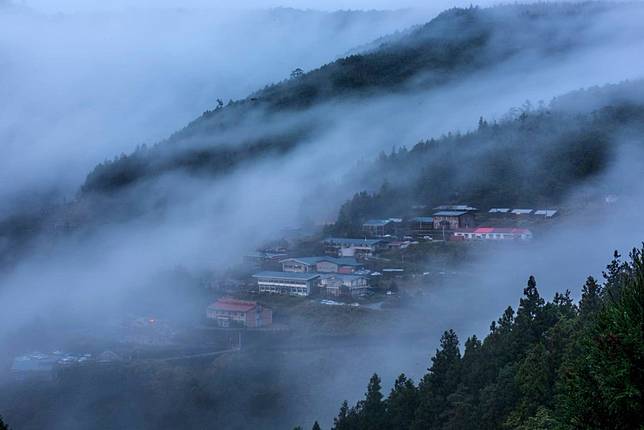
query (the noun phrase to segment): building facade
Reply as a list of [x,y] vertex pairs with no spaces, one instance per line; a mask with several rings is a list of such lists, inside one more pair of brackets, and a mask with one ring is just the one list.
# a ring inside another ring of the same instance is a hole
[[313,293],[318,286],[320,275],[312,272],[278,272],[266,271],[258,273],[252,276],[257,280],[258,288],[259,293],[280,294],[299,296],[307,296]]
[[432,217],[434,229],[439,230],[445,229],[448,230],[454,230],[464,228],[470,228],[474,227],[475,223],[474,213],[470,211],[441,211],[434,213]]
[[505,228],[483,227],[472,229],[462,229],[454,231],[453,234],[452,239],[457,240],[528,240],[532,239],[532,234],[530,230],[522,228]]
[[326,248],[327,253],[342,257],[351,257],[362,258],[372,256],[381,248],[383,242],[378,239],[343,238],[338,238],[332,237],[324,240],[323,242]]
[[322,276],[320,280],[320,287],[324,294],[335,297],[347,295],[345,296],[357,297],[366,292],[369,286],[368,280],[365,276],[341,274],[330,275]]
[[304,257],[290,258],[280,261],[283,272],[290,272],[301,273],[310,272],[333,273],[351,273],[364,268],[363,264],[358,262],[354,257],[340,257],[342,258],[324,256],[318,257]]
[[223,298],[208,306],[206,315],[209,320],[214,321],[219,327],[240,327],[255,328],[268,326],[272,324],[272,310],[254,301],[247,301],[228,298]]

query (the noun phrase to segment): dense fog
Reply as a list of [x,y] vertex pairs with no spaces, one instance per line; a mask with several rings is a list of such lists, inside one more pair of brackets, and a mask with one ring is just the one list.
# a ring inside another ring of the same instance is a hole
[[[215,178],[170,171],[107,199],[138,207],[137,215],[114,222],[104,221],[64,234],[39,234],[10,266],[0,269],[0,353],[6,362],[16,353],[68,344],[74,336],[113,340],[111,322],[138,312],[135,302],[150,300],[169,308],[159,312],[183,320],[194,320],[192,288],[184,309],[172,285],[180,283],[168,272],[187,272],[192,283],[240,264],[242,257],[266,242],[281,238],[285,228],[320,226],[334,222],[340,206],[356,192],[373,189],[373,182],[362,179],[380,152],[450,133],[475,130],[480,116],[498,122],[511,118],[526,101],[547,107],[552,99],[573,90],[643,78],[644,59],[640,54],[644,43],[643,8],[636,11],[609,10],[595,22],[567,22],[570,33],[579,36],[578,45],[565,53],[548,55],[548,46],[535,46],[490,67],[428,89],[413,81],[403,91],[325,102],[298,112],[282,112],[265,120],[262,112],[217,135],[181,143],[196,146],[214,142],[235,142],[311,123],[315,130],[293,151],[246,162]],[[0,162],[0,219],[27,209],[75,200],[86,176],[96,164],[164,139],[222,101],[242,99],[267,85],[287,79],[293,69],[313,70],[379,38],[431,20],[440,10],[461,4],[381,1],[281,2],[250,0],[237,7],[213,7],[211,2],[85,2],[68,0],[56,3],[34,0],[0,6],[0,144],[4,154]],[[381,374],[387,390],[401,369],[416,380],[424,373],[442,331],[453,327],[464,338],[473,333],[484,337],[490,323],[509,305],[515,305],[529,276],[534,274],[544,298],[570,288],[576,298],[587,275],[600,276],[614,249],[626,252],[644,237],[644,227],[638,220],[644,197],[639,181],[644,170],[641,143],[626,131],[611,137],[616,153],[603,173],[569,193],[560,206],[582,207],[584,201],[618,195],[616,204],[563,219],[528,246],[498,250],[446,268],[455,274],[422,298],[423,312],[395,321],[377,344],[351,348],[339,340],[337,349],[287,350],[281,363],[264,363],[274,371],[279,368],[276,386],[283,387],[290,371],[295,382],[287,396],[304,402],[263,421],[265,428],[309,427],[315,419],[328,428],[342,398],[356,401],[373,371]],[[151,425],[139,411],[124,411],[120,423],[95,422],[80,398],[68,404],[59,403],[50,414],[52,428],[114,428],[130,422],[135,429]],[[10,393],[0,398],[0,411],[12,404],[7,420],[34,406],[19,405]],[[218,428],[215,424],[196,414],[194,424]],[[245,406],[220,404],[218,408],[236,410],[243,416]],[[22,421],[26,428],[37,428],[41,421]],[[599,96],[598,106],[612,104],[611,98]],[[11,253],[7,245],[0,236],[0,250]],[[246,428],[249,422],[239,421],[236,428]],[[635,93],[633,103],[644,103]]]

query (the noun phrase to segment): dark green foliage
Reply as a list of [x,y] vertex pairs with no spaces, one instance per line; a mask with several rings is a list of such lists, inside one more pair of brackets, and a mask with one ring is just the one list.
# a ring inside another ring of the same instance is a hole
[[312,430],[321,430],[321,428],[318,422],[316,420],[313,425]]
[[[550,109],[535,110],[528,106],[513,118],[489,125],[480,124],[477,130],[464,134],[449,134],[439,138],[420,142],[410,149],[402,147],[387,154],[383,153],[370,165],[366,167],[360,179],[376,192],[359,192],[342,206],[332,233],[343,234],[355,233],[366,219],[405,215],[411,206],[421,204],[431,208],[442,204],[466,202],[477,207],[494,207],[501,205],[509,207],[534,206],[551,207],[561,202],[573,188],[603,172],[613,159],[618,149],[617,143],[625,131],[640,134],[644,131],[644,106],[618,102],[614,105],[603,107],[596,111],[579,113],[571,109],[561,110],[554,101]],[[634,87],[644,87],[643,81]]]
[[407,378],[403,373],[396,380],[387,400],[387,404],[388,428],[392,429],[405,428],[409,428],[413,422],[419,399],[418,391],[412,380]]
[[9,426],[5,424],[1,415],[0,416],[0,430],[10,430]]
[[[407,429],[508,429],[529,430],[602,429],[641,429],[644,422],[642,391],[644,384],[644,249],[631,251],[631,262],[622,262],[618,253],[607,269],[605,285],[601,286],[591,276],[587,280],[578,306],[574,304],[568,290],[547,303],[538,293],[535,277],[530,277],[516,313],[509,307],[497,322],[492,323],[489,334],[482,343],[474,336],[465,341],[465,351],[461,358],[456,335],[452,330],[445,332],[430,368],[417,387],[403,375],[398,378],[388,398],[384,416],[381,408],[374,408],[376,415],[365,417],[364,400],[351,409],[345,401],[335,423],[335,429],[365,429],[376,428]],[[374,398],[375,386],[379,387],[372,378],[367,397]]]
[[[431,89],[482,71],[528,51],[535,51],[544,56],[565,54],[582,46],[584,26],[571,27],[568,21],[598,19],[614,5],[588,3],[569,5],[515,5],[481,9],[474,7],[448,10],[431,21],[400,38],[381,45],[377,49],[343,58],[306,73],[297,68],[290,79],[267,87],[242,100],[224,105],[219,99],[217,106],[162,142],[149,148],[142,147],[133,153],[99,165],[89,174],[82,188],[82,192],[111,192],[165,173],[179,171],[190,174],[220,174],[244,162],[287,151],[304,142],[312,131],[324,128],[324,121],[301,119],[277,134],[263,129],[268,125],[279,123],[284,113],[304,110],[331,100],[363,99],[370,96],[403,92],[411,89]],[[567,156],[581,161],[569,170],[561,170],[561,175],[576,177],[594,173],[606,161],[601,152],[602,136],[596,129],[587,129],[583,136],[568,136],[565,141],[580,142],[566,147]],[[480,163],[504,177],[512,176],[514,167],[483,159]],[[259,131],[252,139],[232,138],[233,133],[247,128]],[[493,134],[496,129],[481,119],[478,130]],[[557,188],[562,178],[554,177],[543,186]],[[619,111],[614,114],[626,120],[628,113]],[[527,120],[523,127],[528,131],[533,125]],[[579,148],[600,146],[587,152]],[[488,189],[489,184],[481,183],[481,188]],[[444,170],[437,169],[436,174],[440,175]],[[536,143],[530,139],[528,145]]]

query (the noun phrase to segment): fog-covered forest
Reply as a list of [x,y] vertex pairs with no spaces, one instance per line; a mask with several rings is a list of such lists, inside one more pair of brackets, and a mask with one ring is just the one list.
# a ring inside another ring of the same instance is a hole
[[118,1],[0,1],[0,222],[0,429],[387,429],[641,429],[643,328],[644,88],[644,4],[640,2],[545,2],[516,4],[366,0],[334,1],[245,0],[233,5],[215,5],[203,0]]

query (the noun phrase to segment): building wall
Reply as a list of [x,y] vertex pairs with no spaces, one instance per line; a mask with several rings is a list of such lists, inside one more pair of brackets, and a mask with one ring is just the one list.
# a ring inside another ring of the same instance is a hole
[[301,296],[307,296],[311,294],[312,289],[315,285],[316,280],[308,281],[290,280],[292,281],[268,280],[258,279],[258,288],[260,293],[283,294]]
[[448,224],[445,229],[454,230],[460,228],[470,228],[474,227],[474,215],[467,213],[460,216],[434,216],[434,229],[439,230],[443,229],[441,223],[445,220]]
[[316,266],[317,272],[326,273],[337,273],[339,268],[338,264],[330,262],[324,261],[320,261],[322,262],[318,262]]
[[315,266],[311,266],[303,263],[299,263],[294,261],[289,261],[282,263],[282,270],[285,272],[295,272],[300,273],[313,271]]

